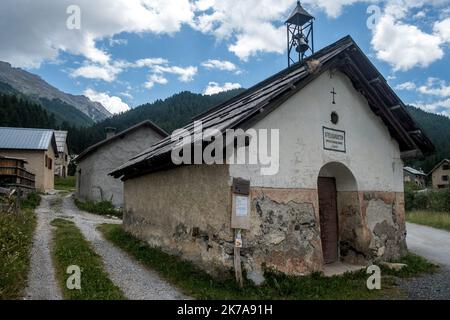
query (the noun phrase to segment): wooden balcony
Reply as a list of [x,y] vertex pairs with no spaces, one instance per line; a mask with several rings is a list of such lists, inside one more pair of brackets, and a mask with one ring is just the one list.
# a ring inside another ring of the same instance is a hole
[[0,187],[17,187],[29,189],[35,189],[35,175],[29,172],[25,168],[26,159],[20,159],[12,158],[0,157]]

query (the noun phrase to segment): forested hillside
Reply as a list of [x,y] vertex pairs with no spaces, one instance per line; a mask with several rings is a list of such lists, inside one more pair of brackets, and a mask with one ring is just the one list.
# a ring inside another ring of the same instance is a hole
[[228,100],[241,92],[242,88],[209,96],[187,92],[182,92],[164,100],[158,100],[153,103],[142,105],[125,113],[117,115],[98,123],[91,127],[81,130],[73,130],[77,133],[69,136],[73,152],[78,153],[93,144],[105,138],[105,127],[115,127],[118,132],[126,129],[133,125],[148,119],[152,121],[170,134],[174,130],[187,124],[197,115],[219,104]]
[[427,173],[440,161],[445,158],[450,158],[450,118],[446,116],[436,114],[424,111],[420,109],[410,106],[408,106],[408,110],[413,118],[418,122],[436,147],[436,154],[430,156],[423,160],[412,162],[411,164],[418,168],[422,168]]
[[0,95],[0,126],[5,127],[17,127],[40,128],[56,128],[57,126],[56,120],[54,114],[48,112],[39,105],[20,98],[15,95]]

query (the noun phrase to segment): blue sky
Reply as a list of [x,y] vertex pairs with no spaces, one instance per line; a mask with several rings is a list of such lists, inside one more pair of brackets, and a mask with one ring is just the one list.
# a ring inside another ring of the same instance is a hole
[[[0,59],[33,72],[61,90],[74,94],[83,94],[102,103],[113,112],[119,112],[138,105],[167,97],[184,90],[206,94],[239,87],[249,87],[286,67],[287,63],[285,48],[286,37],[283,22],[296,4],[291,0],[221,0],[117,0],[114,7],[106,1],[67,1],[37,0],[32,2],[5,0],[0,5],[0,37],[3,45],[0,49]],[[319,49],[349,34],[369,57],[404,101],[430,111],[450,115],[450,2],[446,0],[423,1],[403,0],[366,1],[350,0],[303,0],[303,6],[316,17],[315,28],[315,47]],[[15,26],[16,35],[13,40],[8,31]],[[79,28],[67,28],[68,18],[74,27],[79,21]],[[71,5],[76,5],[75,9],[67,9]]]

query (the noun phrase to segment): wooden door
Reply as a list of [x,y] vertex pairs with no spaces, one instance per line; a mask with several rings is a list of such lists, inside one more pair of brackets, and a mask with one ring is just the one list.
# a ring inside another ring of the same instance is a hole
[[325,264],[334,263],[332,262],[338,261],[338,228],[337,205],[337,195],[335,179],[333,178],[325,178],[319,177],[318,182],[319,205],[321,236],[323,255]]

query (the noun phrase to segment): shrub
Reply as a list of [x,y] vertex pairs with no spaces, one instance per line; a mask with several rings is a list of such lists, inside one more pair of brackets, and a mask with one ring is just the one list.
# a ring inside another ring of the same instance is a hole
[[22,204],[23,208],[28,208],[33,209],[40,205],[41,199],[40,195],[34,192],[33,193],[29,193],[26,197],[25,200],[22,201]]
[[92,213],[102,215],[108,215],[117,217],[122,218],[122,211],[114,207],[114,206],[111,202],[107,201],[95,202],[91,201],[87,201],[85,202],[75,199],[75,203],[77,207],[81,210],[83,210]]
[[429,207],[430,199],[430,195],[424,192],[420,192],[422,193],[415,193],[414,196],[413,204],[413,208],[417,210],[424,210],[428,208]]
[[439,212],[450,212],[450,189],[440,190],[434,191],[418,192],[413,190],[405,185],[405,208],[407,211],[420,210],[429,210]]

